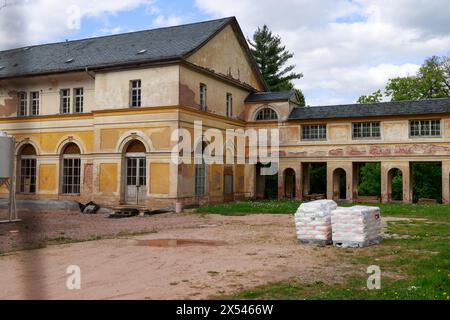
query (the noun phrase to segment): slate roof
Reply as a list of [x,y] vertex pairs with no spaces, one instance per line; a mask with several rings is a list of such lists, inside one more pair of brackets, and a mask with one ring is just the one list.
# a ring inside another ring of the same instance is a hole
[[[18,76],[85,70],[86,67],[92,69],[128,64],[157,62],[183,58],[200,47],[230,22],[236,21],[234,17],[178,26],[141,31],[101,37],[26,47],[4,51],[0,51],[0,79]],[[141,54],[137,53],[142,50]]]
[[308,107],[302,107],[294,108],[289,116],[289,120],[324,119],[369,117],[386,116],[411,115],[439,114],[440,113],[450,113],[450,99],[432,99],[430,100],[408,101],[378,103],[360,104],[336,105],[330,106]]
[[291,98],[295,93],[295,91],[291,90],[292,91],[272,92],[259,92],[250,94],[246,99],[245,102],[251,103],[254,102],[277,101],[286,101],[291,99]]

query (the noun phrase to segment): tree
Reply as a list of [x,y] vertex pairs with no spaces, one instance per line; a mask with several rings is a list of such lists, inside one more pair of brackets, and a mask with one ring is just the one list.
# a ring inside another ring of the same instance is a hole
[[259,67],[263,77],[271,91],[277,91],[290,90],[294,88],[292,81],[293,80],[302,78],[303,74],[293,72],[295,65],[286,65],[293,56],[282,43],[279,36],[272,33],[265,24],[262,28],[258,28],[254,34],[252,40],[248,39],[251,51]]
[[414,100],[441,98],[450,97],[450,57],[438,57],[434,56],[426,60],[415,76],[402,77],[390,79],[385,89],[385,94],[391,98],[391,101]]
[[[390,79],[385,87],[385,94],[392,101],[429,99],[450,97],[450,57],[441,57],[433,56],[433,57],[426,59],[423,64],[415,75]],[[362,103],[379,102],[382,97],[381,90],[379,90],[370,95],[366,96],[362,96],[358,99],[358,103]]]
[[298,100],[299,106],[304,107],[306,106],[305,97],[303,93],[300,89],[294,89],[297,100]]
[[364,95],[359,98],[357,102],[361,104],[370,103],[382,102],[383,95],[381,92],[381,90],[378,90],[376,91],[370,95]]

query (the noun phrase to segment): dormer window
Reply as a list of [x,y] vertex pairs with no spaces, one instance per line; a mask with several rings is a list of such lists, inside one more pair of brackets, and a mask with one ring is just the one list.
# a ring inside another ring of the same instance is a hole
[[259,121],[263,121],[278,120],[278,116],[276,112],[271,108],[266,108],[268,107],[261,109],[257,114],[255,120]]

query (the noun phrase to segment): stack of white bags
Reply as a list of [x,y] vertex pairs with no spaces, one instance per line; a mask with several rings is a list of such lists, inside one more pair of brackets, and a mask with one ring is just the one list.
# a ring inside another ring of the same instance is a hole
[[319,200],[301,204],[295,215],[295,220],[297,233],[297,237],[300,243],[311,244],[324,245],[332,243],[331,214],[331,212],[337,208],[336,202],[329,200]]
[[355,206],[347,208],[339,207],[333,200],[319,200],[301,204],[295,215],[295,220],[298,242],[305,244],[309,244],[324,245],[334,243],[334,245],[342,247],[363,247],[375,244],[380,243],[382,239],[381,234],[382,230],[380,209],[376,207]]
[[331,216],[332,230],[332,237],[334,245],[344,247],[365,247],[371,245],[380,243],[382,239],[381,236],[382,228],[380,210],[378,207],[355,206],[348,208],[342,208],[340,207],[333,211]]

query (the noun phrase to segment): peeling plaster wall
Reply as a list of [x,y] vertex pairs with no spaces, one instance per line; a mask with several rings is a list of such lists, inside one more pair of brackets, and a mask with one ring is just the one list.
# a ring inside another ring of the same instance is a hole
[[9,80],[0,80],[0,118],[17,116],[18,98],[18,92],[26,92],[28,97],[28,106],[30,103],[30,92],[38,91],[40,94],[40,115],[52,115],[60,113],[60,89],[71,89],[71,113],[73,110],[73,101],[74,97],[73,88],[84,88],[84,103],[83,112],[91,112],[94,108],[94,80],[85,73],[73,73],[71,74],[32,77]]
[[185,67],[180,67],[180,83],[179,87],[180,99],[180,105],[199,109],[199,87],[201,82],[207,85],[207,111],[211,113],[226,116],[226,97],[227,93],[231,93],[233,96],[232,118],[237,119],[244,119],[244,100],[246,99],[250,92],[227,83],[202,73],[197,72]]
[[230,76],[235,79],[248,84],[259,90],[264,90],[257,79],[256,75],[253,71],[246,53],[237,39],[236,34],[231,26],[227,26],[221,31],[205,45],[186,60],[192,63],[212,70],[223,75]]
[[118,109],[129,108],[130,104],[130,81],[135,80],[141,80],[142,91],[142,107],[175,106],[179,104],[179,66],[169,66],[106,72],[96,74],[95,85],[96,90],[95,95],[95,104],[97,110],[108,109]]

